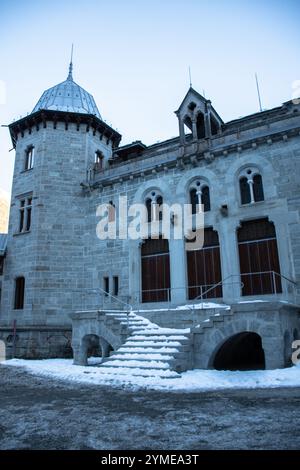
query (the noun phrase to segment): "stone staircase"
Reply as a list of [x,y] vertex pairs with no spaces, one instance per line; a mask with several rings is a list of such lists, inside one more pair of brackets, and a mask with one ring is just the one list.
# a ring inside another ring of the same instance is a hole
[[162,328],[141,316],[123,311],[105,311],[105,324],[109,328],[116,334],[118,333],[125,340],[121,347],[112,353],[108,358],[104,358],[100,366],[102,371],[109,375],[125,375],[152,378],[150,377],[172,378],[176,378],[180,377],[179,372],[187,370],[189,366],[191,350],[190,329],[176,329]]
[[191,333],[196,332],[199,334],[205,334],[208,329],[216,327],[217,328],[225,321],[232,318],[233,317],[233,313],[230,309],[219,311],[211,315],[205,320],[201,321],[198,325],[193,327],[191,330]]

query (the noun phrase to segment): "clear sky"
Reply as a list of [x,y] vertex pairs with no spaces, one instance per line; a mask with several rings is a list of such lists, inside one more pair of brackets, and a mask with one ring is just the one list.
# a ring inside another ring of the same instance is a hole
[[[254,74],[258,73],[264,110],[291,99],[293,82],[300,79],[300,0],[148,0],[0,0],[0,124],[7,124],[31,111],[44,90],[64,80],[66,80],[71,45],[74,41],[74,80],[93,95],[103,118],[123,135],[123,143],[139,140],[149,144],[178,135],[177,119],[173,112],[177,109],[189,86],[188,67],[191,66],[193,87],[210,99],[221,117],[226,121],[258,111],[258,104]],[[7,127],[0,129],[0,188],[10,192],[15,151],[8,152],[12,147]]]

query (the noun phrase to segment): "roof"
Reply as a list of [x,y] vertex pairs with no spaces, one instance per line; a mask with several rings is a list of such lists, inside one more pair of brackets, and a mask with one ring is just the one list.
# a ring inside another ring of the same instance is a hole
[[94,99],[93,96],[73,81],[72,70],[73,66],[70,62],[68,78],[66,80],[53,87],[45,90],[32,112],[33,113],[40,110],[47,110],[64,111],[77,113],[94,115],[102,120],[101,116]]
[[0,256],[4,256],[6,251],[7,243],[7,239],[8,235],[6,234],[0,234]]

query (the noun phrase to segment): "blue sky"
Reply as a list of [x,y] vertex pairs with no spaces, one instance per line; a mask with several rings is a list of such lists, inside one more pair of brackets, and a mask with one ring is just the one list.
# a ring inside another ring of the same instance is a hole
[[[254,72],[258,73],[264,110],[291,99],[293,81],[300,79],[300,26],[300,0],[225,0],[139,0],[90,0],[86,2],[75,0],[0,0],[0,82],[6,86],[6,101],[0,104],[0,124],[7,124],[31,111],[44,90],[64,80],[67,74],[71,43],[74,42],[74,79],[94,96],[103,118],[123,135],[123,144],[139,139],[149,144],[178,135],[177,119],[173,112],[177,109],[189,86],[188,67],[191,66],[193,87],[211,99],[214,106],[225,121],[258,111]],[[10,192],[14,158],[7,127],[0,129],[0,188]]]

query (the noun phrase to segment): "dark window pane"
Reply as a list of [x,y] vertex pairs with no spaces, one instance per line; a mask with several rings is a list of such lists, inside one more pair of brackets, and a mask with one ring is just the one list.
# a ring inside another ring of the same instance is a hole
[[31,226],[31,207],[29,207],[28,209],[27,207],[27,211],[26,226],[26,230],[29,231]]
[[190,203],[192,207],[192,214],[195,214],[197,211],[198,197],[197,192],[195,188],[194,188],[190,190]]
[[202,190],[201,203],[203,204],[204,208],[204,212],[206,212],[210,211],[210,194],[209,187],[207,186],[203,187]]
[[147,217],[147,221],[150,222],[151,222],[152,219],[151,214],[151,210],[152,206],[151,199],[147,199],[146,201]]
[[17,309],[23,309],[24,307],[24,303],[25,283],[25,279],[24,277],[20,277],[16,279],[15,284],[15,295],[14,308]]
[[113,279],[113,295],[117,296],[119,291],[119,280],[118,276],[114,276]]
[[106,294],[106,296],[109,292],[109,277],[104,277],[103,282],[104,286],[104,290]]
[[24,209],[20,210],[20,215],[19,228],[19,232],[22,232],[24,227],[24,210],[22,210]]
[[239,180],[240,187],[241,201],[242,204],[247,204],[251,202],[251,198],[250,189],[247,178],[245,177],[244,177]]
[[253,187],[254,199],[256,202],[265,200],[264,199],[264,195],[263,188],[262,179],[261,175],[258,174],[254,176],[253,181]]

